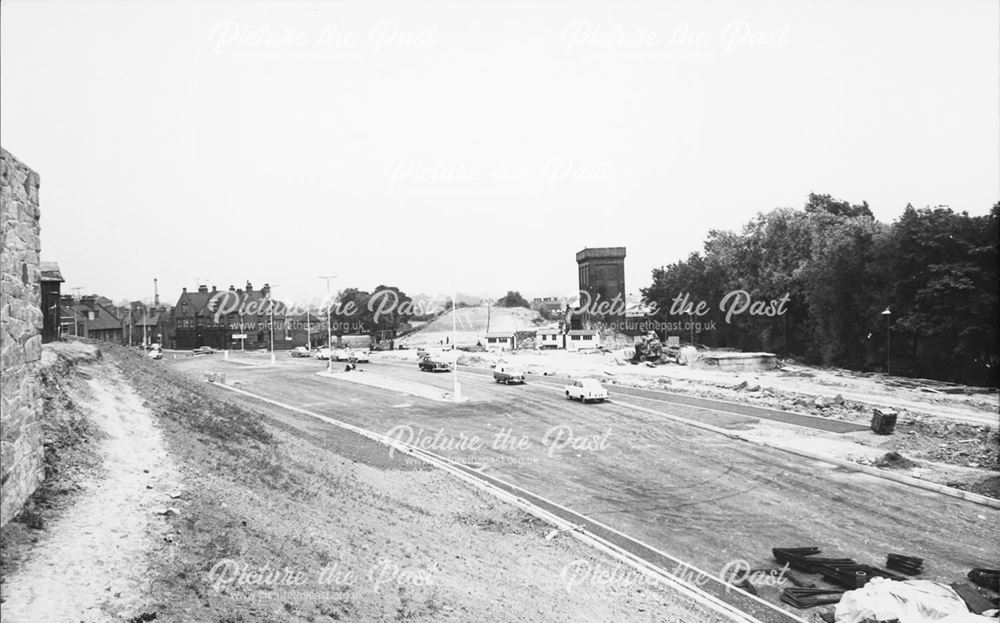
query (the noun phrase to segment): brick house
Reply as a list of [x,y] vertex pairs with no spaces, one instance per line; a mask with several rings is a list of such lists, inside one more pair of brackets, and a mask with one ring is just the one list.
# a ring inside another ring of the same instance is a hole
[[72,296],[67,295],[61,298],[59,307],[60,311],[60,335],[65,336],[74,336],[101,341],[123,343],[125,326],[117,316],[114,308],[101,302],[98,296],[92,295],[83,296],[78,300],[74,300]]
[[[133,302],[129,309],[125,309],[123,317],[126,322],[126,342],[131,341],[131,345],[141,345],[145,336],[149,343],[157,343],[166,348],[173,348],[173,324],[171,311],[167,306],[153,307],[146,307],[140,302]],[[131,321],[130,332],[128,325]]]
[[[243,348],[248,349],[269,349],[271,342],[270,285],[266,284],[257,291],[248,281],[244,289],[237,289],[232,286],[227,290],[220,290],[203,285],[193,292],[184,289],[172,311],[174,338],[174,347],[180,349],[191,349],[206,346],[221,349]],[[274,328],[274,346],[276,350],[290,348],[292,343],[286,336],[287,329],[283,306],[275,301]],[[216,313],[219,308],[226,310],[236,310],[220,315]]]

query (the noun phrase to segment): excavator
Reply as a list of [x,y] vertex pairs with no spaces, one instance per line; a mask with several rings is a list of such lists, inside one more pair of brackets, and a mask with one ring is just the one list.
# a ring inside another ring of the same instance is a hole
[[672,362],[679,363],[678,356],[680,349],[679,337],[670,336],[665,347],[654,331],[650,331],[644,336],[640,336],[634,345],[634,354],[631,361],[635,364],[646,362],[650,362],[655,364]]

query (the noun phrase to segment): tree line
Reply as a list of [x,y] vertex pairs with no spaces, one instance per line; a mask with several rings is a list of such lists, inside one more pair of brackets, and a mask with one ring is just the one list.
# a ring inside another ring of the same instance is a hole
[[889,225],[876,220],[866,202],[859,205],[812,193],[803,209],[782,208],[759,214],[738,232],[710,230],[702,251],[691,253],[686,259],[652,270],[652,285],[641,290],[646,303],[655,305],[655,319],[675,323],[685,315],[675,302],[685,293],[689,300],[720,301],[735,291],[744,291],[752,301],[778,301],[787,296],[781,315],[727,314],[717,306],[711,308],[715,327],[694,337],[706,346],[761,350],[818,364],[870,371],[885,371],[888,364],[891,373],[976,384],[998,385],[998,373],[998,238],[999,202],[985,216],[971,216],[942,207],[916,209],[909,204],[898,219]]

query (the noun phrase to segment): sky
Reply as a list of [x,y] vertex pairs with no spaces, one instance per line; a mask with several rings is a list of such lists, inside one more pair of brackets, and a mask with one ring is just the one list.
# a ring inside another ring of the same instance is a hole
[[892,222],[909,203],[984,214],[1000,199],[1000,12],[997,1],[543,2],[195,2],[6,0],[0,9],[0,144],[41,175],[42,257],[59,263],[70,287],[119,299],[151,298],[155,277],[163,300],[173,302],[184,287],[272,283],[277,297],[304,301],[325,293],[324,275],[336,275],[332,288],[396,285],[410,294],[463,292],[493,297],[515,289],[527,296],[569,295],[576,290],[575,253],[586,246],[626,246],[626,290],[648,286],[651,270],[699,250],[709,229],[737,230],[758,212],[803,205],[811,191],[870,206],[879,221]]

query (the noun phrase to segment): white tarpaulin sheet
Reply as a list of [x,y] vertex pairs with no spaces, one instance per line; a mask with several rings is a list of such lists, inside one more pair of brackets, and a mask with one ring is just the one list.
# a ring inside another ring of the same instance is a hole
[[863,587],[844,593],[835,610],[835,623],[861,623],[867,621],[890,621],[897,620],[901,623],[977,623],[997,620],[970,614],[962,598],[949,586],[924,580],[913,580],[901,582],[880,578],[874,578]]

